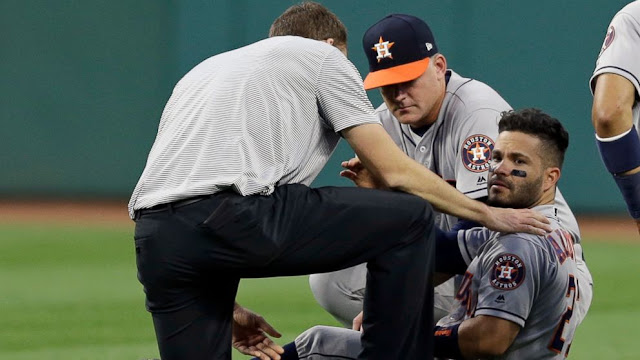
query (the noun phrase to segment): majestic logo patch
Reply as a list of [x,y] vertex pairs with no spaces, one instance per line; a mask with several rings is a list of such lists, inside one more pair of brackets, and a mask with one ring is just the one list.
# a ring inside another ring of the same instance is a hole
[[387,58],[393,59],[392,54],[389,49],[394,45],[394,42],[384,41],[381,35],[378,43],[374,44],[373,50],[377,51],[377,56],[378,64],[383,58]]
[[603,42],[602,49],[601,47],[600,55],[610,46],[613,41],[615,37],[615,28],[611,25],[608,29],[607,33]]
[[526,269],[524,264],[518,256],[511,254],[502,254],[495,258],[493,264],[493,268],[490,282],[493,287],[502,290],[512,290],[517,288],[524,282]]
[[494,146],[494,141],[487,136],[479,134],[468,137],[463,143],[461,153],[462,161],[466,169],[467,169],[473,172],[483,172],[489,170],[491,157]]

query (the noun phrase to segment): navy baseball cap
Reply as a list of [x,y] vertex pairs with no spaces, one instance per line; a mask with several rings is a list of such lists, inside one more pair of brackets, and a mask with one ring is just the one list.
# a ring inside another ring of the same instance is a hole
[[369,72],[364,81],[364,88],[368,90],[383,86],[414,80],[424,73],[429,64],[430,57],[438,52],[434,37],[428,25],[420,19],[411,15],[399,14],[393,14],[387,16],[370,27],[363,36],[363,47],[369,63]]

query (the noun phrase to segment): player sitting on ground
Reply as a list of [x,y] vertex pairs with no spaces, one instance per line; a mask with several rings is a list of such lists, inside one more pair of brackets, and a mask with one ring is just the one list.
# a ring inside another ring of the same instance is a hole
[[[512,233],[489,232],[482,228],[459,231],[452,240],[450,234],[441,234],[439,242],[457,244],[456,237],[464,244],[477,244],[489,234],[488,239],[475,249],[463,250],[463,257],[474,257],[467,266],[453,251],[438,252],[438,258],[447,258],[436,263],[436,272],[454,272],[466,275],[456,295],[456,309],[448,316],[441,319],[435,328],[435,356],[453,359],[495,358],[506,359],[564,359],[567,355],[576,329],[586,313],[589,303],[584,304],[580,294],[580,282],[588,281],[590,277],[578,270],[571,236],[558,219],[554,200],[556,185],[560,177],[564,154],[568,145],[568,133],[557,120],[535,109],[526,109],[505,113],[499,125],[500,132],[495,145],[488,184],[488,202],[496,206],[535,209],[548,216],[554,231],[546,236]],[[342,359],[355,358],[361,349],[359,332],[341,328],[317,326],[303,333],[292,343],[285,346],[286,351],[280,359]],[[354,320],[354,328],[360,328],[361,315]],[[369,176],[364,169],[359,176]]]

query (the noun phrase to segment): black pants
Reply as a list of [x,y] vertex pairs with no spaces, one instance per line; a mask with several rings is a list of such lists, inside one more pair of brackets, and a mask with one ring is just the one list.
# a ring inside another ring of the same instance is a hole
[[231,359],[231,340],[232,310],[240,278],[287,276],[334,271],[368,261],[367,288],[363,307],[365,312],[361,359],[430,359],[432,351],[432,319],[433,297],[432,283],[434,242],[432,207],[425,201],[412,195],[367,189],[329,187],[314,189],[301,185],[278,186],[271,196],[243,196],[230,192],[219,193],[199,202],[158,212],[143,213],[136,217],[135,240],[139,281],[145,286],[147,309],[151,311],[162,360]]

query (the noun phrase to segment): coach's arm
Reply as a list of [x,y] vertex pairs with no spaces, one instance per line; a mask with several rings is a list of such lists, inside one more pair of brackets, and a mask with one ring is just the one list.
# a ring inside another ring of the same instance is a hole
[[404,154],[392,140],[380,124],[365,124],[344,129],[341,133],[355,151],[359,159],[368,170],[388,188],[413,194],[422,197],[431,203],[433,207],[439,211],[461,218],[477,222],[492,230],[506,232],[525,232],[543,235],[550,230],[547,219],[538,212],[528,209],[507,209],[495,208],[469,198],[452,187],[438,176]]

